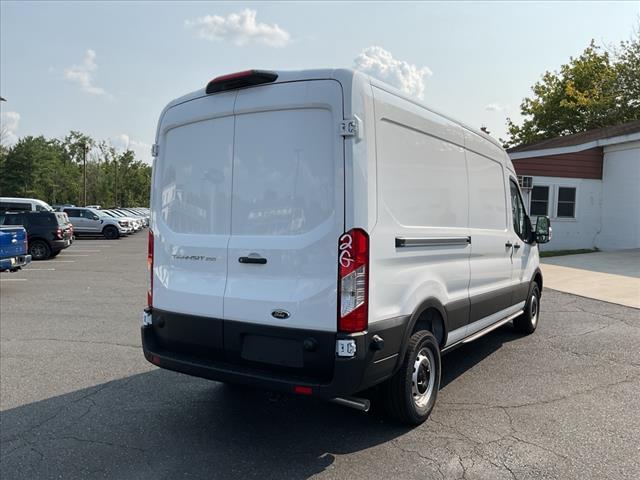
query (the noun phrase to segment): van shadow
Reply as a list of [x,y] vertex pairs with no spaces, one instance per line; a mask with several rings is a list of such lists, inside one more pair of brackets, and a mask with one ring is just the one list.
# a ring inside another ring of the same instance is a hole
[[[387,420],[375,412],[367,414],[310,398],[289,396],[275,397],[266,392],[220,384],[161,370],[153,370],[1,412],[0,477],[5,478],[170,478],[186,476],[190,478],[308,478],[329,468],[337,455],[363,451],[401,437],[412,429]],[[453,382],[505,343],[518,337],[505,328],[473,343],[473,348],[464,347],[444,357],[443,387]],[[429,423],[419,428],[440,428],[435,424]]]

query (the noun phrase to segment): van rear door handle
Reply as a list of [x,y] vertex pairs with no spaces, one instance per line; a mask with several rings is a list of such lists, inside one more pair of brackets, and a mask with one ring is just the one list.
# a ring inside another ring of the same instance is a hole
[[513,244],[509,241],[508,241],[505,243],[505,247],[508,248],[514,247],[513,246]]
[[519,249],[521,245],[519,243],[515,243],[517,244],[513,245],[514,249]]
[[258,257],[247,256],[243,256],[238,259],[239,263],[250,264],[264,264],[268,263],[266,258]]

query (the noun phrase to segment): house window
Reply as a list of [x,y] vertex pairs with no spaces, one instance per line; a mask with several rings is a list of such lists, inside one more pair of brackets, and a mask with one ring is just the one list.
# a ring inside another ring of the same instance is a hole
[[549,186],[533,186],[531,196],[530,215],[548,215],[549,191]]
[[576,187],[558,187],[558,194],[557,217],[562,218],[575,218]]

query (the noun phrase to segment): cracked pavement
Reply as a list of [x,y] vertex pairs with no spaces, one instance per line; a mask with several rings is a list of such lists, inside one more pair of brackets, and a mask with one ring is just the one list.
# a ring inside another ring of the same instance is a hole
[[212,382],[158,369],[144,361],[139,345],[138,319],[145,299],[146,279],[145,233],[114,242],[79,240],[66,253],[89,247],[102,250],[72,263],[36,262],[34,267],[57,269],[12,274],[27,281],[3,282],[0,288],[0,475],[2,479],[95,478],[137,479],[210,478],[272,478],[533,479],[638,479],[640,470],[640,311],[549,290],[543,292],[540,326],[535,334],[521,338],[508,325],[443,357],[442,387],[432,417],[419,428],[407,428],[389,421],[374,411],[368,414],[307,398],[281,396]]

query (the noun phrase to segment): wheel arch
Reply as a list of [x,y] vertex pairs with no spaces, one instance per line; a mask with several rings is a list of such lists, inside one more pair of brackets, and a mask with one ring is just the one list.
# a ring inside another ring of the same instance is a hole
[[540,297],[542,296],[543,284],[543,278],[542,273],[539,267],[534,271],[534,272],[531,283],[535,283],[537,284],[539,289]]
[[410,337],[418,330],[428,330],[435,336],[441,349],[446,343],[448,334],[447,327],[447,315],[446,310],[441,302],[436,297],[431,297],[426,299],[419,304],[411,315],[405,329],[399,354],[398,359],[394,372],[399,369],[406,353]]

